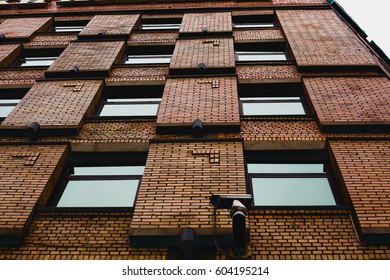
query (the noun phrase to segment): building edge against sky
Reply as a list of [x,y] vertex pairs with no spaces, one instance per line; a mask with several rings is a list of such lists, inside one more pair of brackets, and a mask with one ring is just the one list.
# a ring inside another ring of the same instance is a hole
[[390,87],[388,58],[376,47],[367,41],[364,33],[336,3],[323,0],[211,1],[80,1],[1,1],[0,18],[0,259],[141,259],[146,260],[175,259],[332,259],[390,259],[390,139],[389,121]]

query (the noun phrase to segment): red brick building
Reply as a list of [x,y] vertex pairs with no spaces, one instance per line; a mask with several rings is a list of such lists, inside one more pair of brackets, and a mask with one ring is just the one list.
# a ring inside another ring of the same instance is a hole
[[[335,4],[320,0],[206,1],[65,1],[0,1],[0,259],[320,259],[390,259],[390,76],[388,60],[374,44],[368,44],[363,31]],[[245,205],[246,216],[230,211],[234,198]]]

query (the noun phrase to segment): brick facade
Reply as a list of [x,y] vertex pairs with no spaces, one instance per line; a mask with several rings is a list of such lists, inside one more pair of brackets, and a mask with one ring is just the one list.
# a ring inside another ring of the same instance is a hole
[[22,46],[18,44],[11,44],[7,45],[0,45],[0,67],[4,67],[8,66],[14,62],[20,54],[22,50]]
[[250,42],[265,41],[263,42],[278,40],[284,40],[284,37],[280,29],[249,29],[247,30],[237,30],[233,31],[233,35],[235,40],[235,42]]
[[0,33],[5,35],[7,39],[8,38],[21,39],[28,39],[36,32],[40,32],[47,31],[51,26],[53,22],[53,19],[48,17],[37,17],[35,18],[29,17],[27,18],[17,18],[7,19],[3,21],[0,25]]
[[196,33],[200,34],[204,31],[205,27],[209,33],[218,33],[222,32],[227,33],[232,33],[232,21],[230,12],[219,12],[217,13],[188,13],[184,14],[180,29],[180,34],[191,33]]

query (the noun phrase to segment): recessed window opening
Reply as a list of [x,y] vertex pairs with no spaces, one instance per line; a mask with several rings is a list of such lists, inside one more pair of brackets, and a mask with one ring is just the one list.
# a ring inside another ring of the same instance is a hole
[[16,98],[18,99],[13,98],[8,99],[0,98],[0,118],[6,118],[9,114],[21,100],[21,99]]
[[270,15],[251,15],[233,16],[233,27],[238,29],[245,28],[271,28],[275,27],[274,15],[272,14],[268,14]]
[[41,57],[24,57],[19,60],[19,67],[25,67],[44,66],[49,66],[54,62],[57,57],[52,56],[48,56],[48,57],[43,56]]
[[140,30],[150,31],[157,30],[179,30],[181,25],[182,18],[155,18],[151,17],[153,18],[142,18],[141,23],[139,27]]
[[286,61],[287,59],[286,53],[283,51],[237,51],[236,53],[237,57],[237,61],[243,62],[256,61]]
[[170,54],[158,54],[154,55],[144,54],[129,54],[126,59],[125,64],[169,64],[171,60],[172,55]]

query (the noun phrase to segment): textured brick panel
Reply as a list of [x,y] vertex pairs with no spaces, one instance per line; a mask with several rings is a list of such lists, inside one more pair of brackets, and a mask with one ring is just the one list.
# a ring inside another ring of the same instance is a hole
[[[213,228],[213,209],[209,202],[210,194],[245,194],[246,192],[242,144],[237,142],[219,142],[214,143],[151,143],[143,179],[138,194],[131,228],[180,228],[184,227],[203,228]],[[227,210],[219,210],[217,216],[217,228],[231,228]]]
[[177,78],[167,79],[161,104],[159,109],[157,121],[157,126],[162,125],[191,125],[193,121],[197,118],[201,119],[205,125],[227,125],[239,123],[239,116],[237,86],[235,77],[212,77],[208,78]]
[[277,15],[283,30],[287,38],[298,65],[299,66],[341,66],[364,65],[375,65],[376,63],[371,55],[365,48],[356,38],[352,31],[340,20],[332,10],[319,10],[295,11],[291,10],[289,11],[277,11]]
[[51,17],[40,17],[38,18],[17,18],[7,19],[3,21],[0,25],[0,33],[4,34],[8,38],[16,38],[25,39],[29,38],[36,32],[40,32],[48,30],[51,26],[53,21]]
[[0,45],[0,67],[3,67],[10,66],[11,63],[16,60],[19,54],[21,53],[22,49],[21,45],[17,44],[9,44],[5,45]]
[[172,58],[170,66],[171,69],[176,68],[197,68],[199,63],[205,63],[207,68],[231,68],[235,66],[235,56],[233,39],[229,38],[206,38],[208,39],[203,39],[181,40],[177,41]]
[[139,13],[134,15],[95,15],[92,19],[83,30],[79,33],[78,37],[87,36],[96,36],[100,32],[104,32],[106,36],[115,35],[130,35],[131,32],[140,19]]
[[102,85],[102,81],[85,80],[83,81],[73,80],[75,81],[58,81],[42,82],[35,84],[22,100],[1,124],[1,128],[25,128],[32,122],[38,122],[42,128],[79,128],[85,115],[91,113],[99,99],[101,95]]
[[4,87],[18,87],[25,86],[30,87],[35,83],[37,79],[44,79],[44,69],[8,69],[6,70],[0,71],[0,84]]
[[297,5],[320,4],[325,4],[328,2],[325,0],[272,0],[272,3],[275,5]]
[[132,44],[143,43],[175,43],[177,38],[178,38],[178,32],[176,31],[146,31],[138,32],[134,31],[136,32],[132,32],[130,39],[128,43]]
[[41,206],[46,203],[54,184],[58,178],[65,160],[66,150],[66,146],[61,145],[53,146],[37,146],[39,145],[29,146],[0,146],[0,236],[0,240],[6,235],[12,236],[17,239],[20,239],[31,221],[33,213],[37,205]]
[[279,40],[283,40],[284,38],[283,34],[282,34],[281,30],[277,29],[250,29],[246,30],[235,30],[233,33],[234,38],[235,42],[254,41],[260,41]]
[[354,260],[381,259],[390,259],[390,246],[365,246],[360,243],[355,233],[353,225],[349,216],[345,215],[331,215],[323,214],[317,215],[289,213],[284,209],[282,214],[275,211],[266,211],[257,210],[251,212],[249,219],[251,252],[254,259],[273,260]]
[[30,42],[24,44],[24,46],[29,48],[52,47],[65,47],[69,45],[70,41],[78,39],[76,35],[52,34],[41,34],[33,37]]
[[184,14],[179,32],[180,33],[201,33],[204,28],[207,28],[209,33],[220,32],[232,32],[232,20],[230,12],[215,12],[213,13],[190,13]]
[[334,78],[328,77],[326,78],[310,78],[304,79],[304,83],[311,101],[321,125],[336,125],[341,124],[346,125],[363,124],[367,125],[386,124],[390,124],[390,112],[389,108],[390,100],[390,81],[386,78],[377,77],[355,78],[350,77],[346,78]]
[[99,216],[99,215],[84,217],[55,217],[55,214],[36,217],[31,225],[25,240],[25,244],[19,247],[3,248],[0,247],[0,259],[35,260],[159,260],[166,259],[167,253],[167,248],[145,249],[137,249],[129,247],[128,236],[128,230],[131,226],[131,213],[124,213],[120,216],[113,213],[109,216],[104,214]]
[[288,65],[247,65],[243,66],[237,66],[236,71],[239,80],[252,79],[299,79],[300,75],[297,71],[296,66]]
[[369,229],[377,233],[381,233],[384,228],[390,234],[390,141],[332,141],[330,144],[331,149],[341,173],[344,182],[357,215],[358,221],[363,230]]
[[134,83],[157,82],[161,82],[165,81],[166,77],[168,74],[168,67],[156,67],[152,66],[148,67],[142,66],[133,66],[131,67],[120,67],[114,68],[110,75],[106,80],[106,84],[122,84],[127,82]]
[[113,42],[75,42],[70,44],[53,63],[49,68],[47,72],[65,71],[66,72],[70,70],[73,65],[77,65],[80,71],[109,71],[114,63],[118,63],[124,54],[124,49],[125,45],[124,42],[115,41]]

